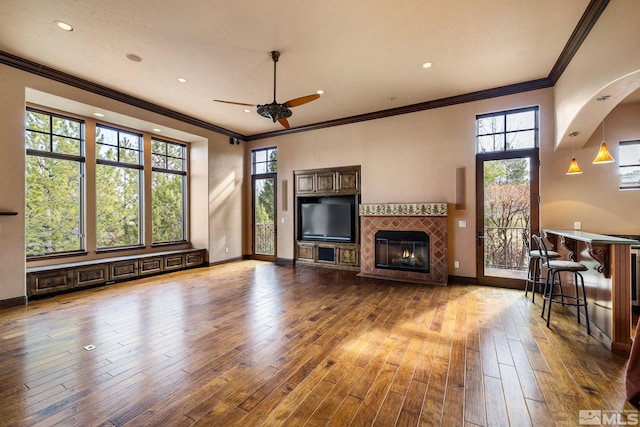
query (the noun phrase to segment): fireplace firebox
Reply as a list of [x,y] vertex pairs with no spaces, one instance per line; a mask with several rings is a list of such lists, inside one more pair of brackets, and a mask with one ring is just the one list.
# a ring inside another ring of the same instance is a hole
[[375,235],[375,268],[420,272],[425,273],[430,273],[430,236],[423,231],[404,231],[380,230]]

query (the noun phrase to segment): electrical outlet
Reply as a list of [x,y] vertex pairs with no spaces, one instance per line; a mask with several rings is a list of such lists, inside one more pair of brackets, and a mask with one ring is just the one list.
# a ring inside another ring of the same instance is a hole
[[459,228],[466,228],[467,226],[467,224],[466,220],[459,220]]
[[283,216],[281,219],[281,223],[284,224],[285,223],[285,219]]
[[459,261],[454,261],[454,268],[459,268],[460,266],[460,265]]
[[227,246],[225,249],[225,253],[229,253],[229,249]]
[[577,230],[581,230],[581,223],[580,221],[576,221],[575,223],[574,221],[574,229]]

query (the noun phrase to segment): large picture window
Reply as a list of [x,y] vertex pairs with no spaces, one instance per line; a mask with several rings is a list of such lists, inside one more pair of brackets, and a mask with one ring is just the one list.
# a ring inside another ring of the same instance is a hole
[[96,132],[96,240],[98,249],[102,249],[137,246],[142,244],[142,172],[143,168],[142,143],[142,135],[135,133],[97,124]]
[[31,257],[85,251],[84,197],[84,172],[85,168],[84,145],[84,123],[80,120],[33,109],[27,109],[25,122],[26,170],[25,178],[26,192],[26,256]]
[[152,176],[152,243],[157,244],[185,241],[186,237],[186,154],[187,150],[185,145],[153,138],[151,142]]

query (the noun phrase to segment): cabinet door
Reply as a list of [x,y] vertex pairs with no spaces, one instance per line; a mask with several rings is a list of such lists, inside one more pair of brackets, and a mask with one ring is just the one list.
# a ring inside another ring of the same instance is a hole
[[195,251],[197,252],[188,253],[186,256],[186,265],[187,267],[198,266],[202,265],[204,262],[204,251]]
[[341,246],[339,249],[339,253],[338,264],[346,266],[359,266],[359,252],[357,247],[355,246],[350,247],[346,246]]
[[75,280],[75,286],[80,287],[103,284],[108,281],[108,266],[105,264],[94,265],[74,268]]
[[297,258],[300,260],[311,261],[311,262],[315,261],[315,244],[311,244],[297,243],[297,253],[298,251]]
[[318,193],[335,192],[336,188],[335,183],[335,175],[334,171],[329,173],[318,173],[316,179],[316,189]]
[[73,288],[73,269],[69,268],[70,269],[60,269],[49,271],[30,273],[27,275],[28,291],[28,296],[42,295],[55,292],[71,289]]
[[351,171],[342,171],[338,172],[338,181],[337,190],[341,192],[356,192],[359,188],[359,176],[358,171],[355,170]]
[[142,275],[154,274],[163,272],[164,264],[164,258],[160,257],[151,257],[147,258],[144,258],[139,261],[139,274]]
[[134,259],[130,260],[116,262],[109,264],[109,277],[111,281],[130,279],[138,276],[138,261]]
[[181,254],[179,255],[168,255],[164,257],[164,271],[174,270],[183,268],[185,265],[185,257]]
[[296,175],[296,192],[299,194],[307,194],[315,192],[315,174],[311,173],[312,174],[302,174]]

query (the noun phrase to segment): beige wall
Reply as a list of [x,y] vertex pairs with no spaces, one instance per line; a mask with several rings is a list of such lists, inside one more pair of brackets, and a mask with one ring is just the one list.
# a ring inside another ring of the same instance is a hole
[[[48,106],[89,117],[95,109],[106,112],[105,120],[111,123],[145,131],[157,126],[163,129],[161,135],[189,143],[191,148],[190,157],[190,214],[189,218],[190,238],[194,247],[209,249],[209,262],[217,262],[242,256],[242,229],[241,225],[243,166],[243,150],[237,146],[231,146],[226,136],[181,122],[72,87],[0,64],[0,156],[0,210],[17,211],[19,216],[0,216],[0,301],[26,295],[25,283],[24,232],[24,206],[25,200],[24,177],[24,118],[26,102],[36,100],[41,105],[47,106],[47,98],[52,103]],[[35,265],[58,263],[62,260],[49,260],[28,264]],[[139,251],[117,252],[121,256]],[[86,258],[99,257],[94,253],[90,253]],[[75,260],[78,258],[65,258],[62,262]]]
[[[256,141],[250,144],[250,148],[278,146],[278,191],[282,191],[282,180],[288,180],[288,211],[278,210],[278,257],[288,259],[294,258],[293,195],[293,170],[354,165],[362,166],[362,203],[439,202],[449,202],[449,275],[475,277],[475,249],[476,245],[475,202],[475,120],[477,114],[530,106],[540,106],[542,152],[553,151],[553,89],[544,89],[515,95],[358,123]],[[458,167],[466,167],[466,210],[455,211],[455,174]],[[458,220],[467,220],[467,228],[458,228]],[[452,268],[455,260],[460,261],[460,269]],[[245,229],[250,230],[250,221],[246,221]],[[280,194],[278,204],[283,200]]]
[[541,184],[542,188],[542,214],[541,221],[544,226],[550,228],[572,229],[575,221],[581,221],[583,230],[604,234],[629,234],[640,235],[640,190],[619,191],[618,160],[618,141],[640,139],[640,103],[620,105],[607,116],[605,122],[605,140],[612,155],[617,161],[611,164],[592,165],[592,161],[595,157],[602,139],[601,127],[588,140],[584,148],[576,150],[575,155],[583,174],[571,176],[565,174],[571,159],[571,149],[552,152],[548,150],[542,160]]

